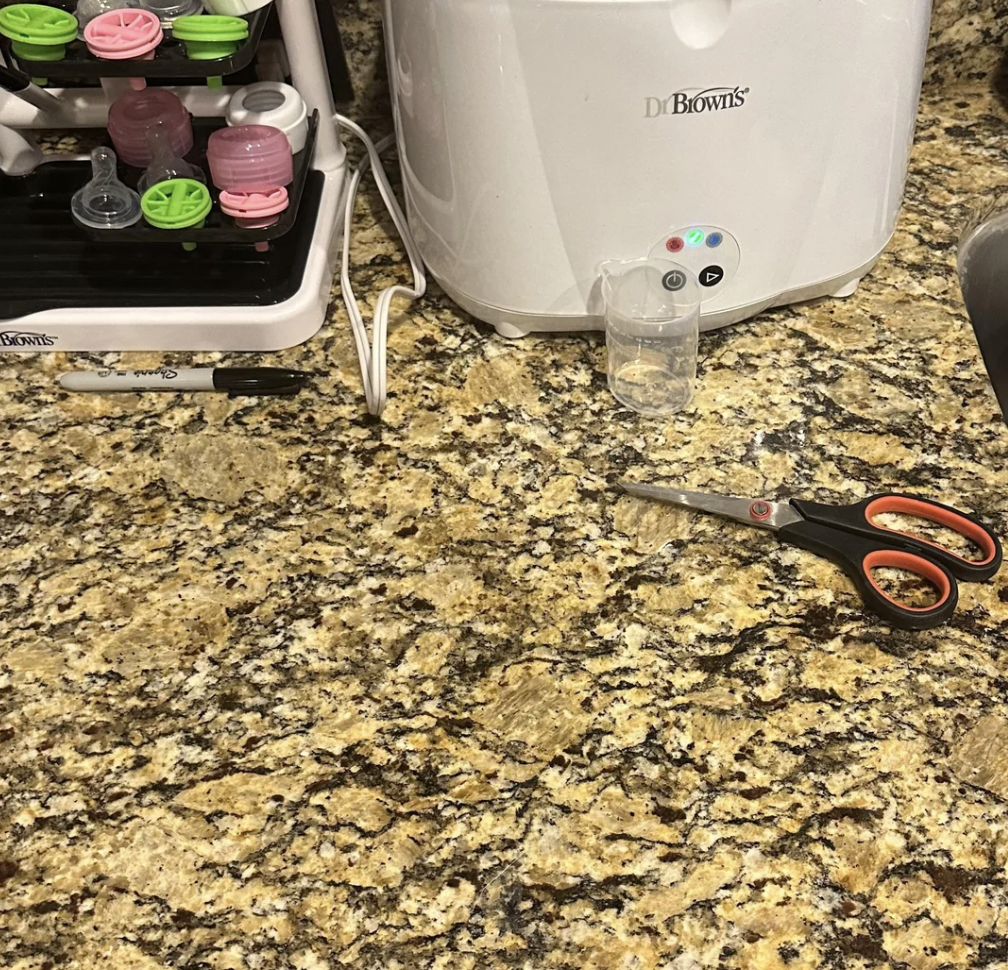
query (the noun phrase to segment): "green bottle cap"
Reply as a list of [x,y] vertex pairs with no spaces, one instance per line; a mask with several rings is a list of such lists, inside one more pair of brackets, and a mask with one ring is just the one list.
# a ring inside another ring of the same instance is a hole
[[193,60],[209,60],[220,59],[231,55],[237,50],[239,43],[249,36],[249,25],[243,18],[219,15],[182,16],[172,23],[172,36],[185,44],[187,56]]
[[147,190],[140,201],[145,220],[156,228],[174,230],[201,226],[212,207],[212,199],[206,186],[193,179],[179,178],[158,183]]
[[57,8],[38,4],[22,3],[0,8],[0,33],[12,40],[14,53],[20,58],[27,61],[55,61],[64,59],[66,45],[77,38],[78,27],[76,19],[70,14]]

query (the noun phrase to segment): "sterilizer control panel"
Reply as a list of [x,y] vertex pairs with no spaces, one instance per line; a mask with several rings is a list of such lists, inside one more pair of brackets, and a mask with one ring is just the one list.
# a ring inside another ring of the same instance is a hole
[[739,268],[740,260],[740,249],[734,237],[724,229],[713,226],[698,225],[674,230],[657,243],[650,254],[651,258],[659,257],[676,262],[692,272],[700,284],[702,297],[706,301],[721,293],[729,284]]

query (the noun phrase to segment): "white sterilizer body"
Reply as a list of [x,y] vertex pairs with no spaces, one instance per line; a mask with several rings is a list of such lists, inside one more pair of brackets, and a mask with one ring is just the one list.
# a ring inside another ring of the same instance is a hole
[[849,295],[875,263],[893,234],[901,204],[922,79],[931,8],[926,0],[385,0],[385,31],[399,150],[409,222],[430,272],[459,305],[511,337],[532,331],[599,328],[598,267],[603,260],[644,256],[656,249],[694,269],[704,287],[704,330],[742,320],[768,307],[829,295]]

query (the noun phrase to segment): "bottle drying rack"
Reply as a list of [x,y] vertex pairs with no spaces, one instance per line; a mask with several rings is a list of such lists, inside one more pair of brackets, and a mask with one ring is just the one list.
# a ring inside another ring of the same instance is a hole
[[[93,57],[82,40],[70,41],[62,61],[29,62],[16,57],[7,38],[0,38],[8,85],[42,75],[54,99],[67,98],[67,125],[55,111],[52,126],[42,124],[15,92],[0,101],[11,132],[78,130],[80,153],[111,141],[104,127],[107,93],[128,78],[145,78],[150,87],[171,86],[190,110],[194,144],[185,159],[203,168],[214,204],[202,227],[168,231],[141,222],[127,229],[97,230],[79,224],[72,215],[71,198],[92,176],[87,157],[48,155],[24,175],[0,173],[0,248],[0,351],[227,350],[269,350],[301,343],[317,331],[326,318],[331,282],[338,258],[345,171],[343,147],[331,113],[335,102],[352,98],[332,0],[277,0],[246,16],[250,35],[227,58],[190,61],[181,42],[167,34],[151,60],[111,61]],[[234,90],[261,78],[264,65],[269,76],[279,67],[308,104],[308,130],[304,148],[293,156],[293,180],[287,187],[288,207],[272,226],[241,228],[222,211],[205,156],[210,134],[227,125],[220,107]],[[134,190],[143,171],[118,161],[119,180]],[[71,12],[76,0],[36,0]],[[223,78],[223,90],[206,83],[212,78]]]
[[[0,47],[8,63],[27,76],[45,73],[48,82],[61,84],[100,83],[103,78],[139,77],[156,82],[182,77],[198,79],[227,76],[247,69],[255,57],[271,8],[267,5],[243,17],[249,24],[249,36],[230,56],[212,60],[190,60],[186,55],[184,44],[166,33],[152,60],[107,60],[93,56],[80,38],[69,43],[63,60],[42,62],[24,61],[18,58],[9,39],[0,37]],[[304,148],[294,156],[294,179],[288,187],[288,207],[271,226],[256,228],[240,227],[220,210],[219,191],[208,181],[213,207],[202,227],[185,230],[185,243],[229,243],[253,246],[278,239],[291,230],[295,225],[314,151],[318,127],[318,110],[309,115],[307,136]],[[179,243],[181,236],[178,230],[159,229],[143,221],[127,229],[105,230],[88,226],[71,216],[78,230],[93,241],[103,243]],[[207,146],[210,135],[224,125],[222,119],[191,118],[195,145],[185,159],[200,167],[208,177]],[[135,191],[144,170],[126,165],[120,160],[118,164],[118,178]],[[61,0],[50,5],[73,13],[73,0]],[[107,136],[103,143],[112,145]]]

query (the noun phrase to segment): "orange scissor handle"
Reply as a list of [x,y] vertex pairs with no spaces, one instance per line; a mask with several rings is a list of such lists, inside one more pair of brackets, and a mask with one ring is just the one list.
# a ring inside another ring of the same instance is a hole
[[[871,540],[885,547],[901,550],[938,563],[959,580],[973,582],[988,581],[1001,567],[1003,556],[1000,540],[991,530],[974,518],[956,509],[931,500],[893,493],[877,495],[851,506],[834,506],[797,500],[791,503],[808,521],[830,526]],[[955,531],[973,543],[979,550],[979,558],[969,559],[946,547],[922,537],[878,525],[874,519],[885,513],[901,514],[925,520]]]
[[[941,626],[951,618],[958,604],[958,587],[954,577],[947,567],[934,559],[878,542],[839,528],[812,521],[803,521],[783,526],[778,533],[780,540],[828,559],[843,569],[854,583],[866,607],[894,627],[912,631],[929,629]],[[894,568],[918,576],[935,588],[936,601],[927,607],[917,607],[901,602],[883,590],[874,576],[875,569]]]

